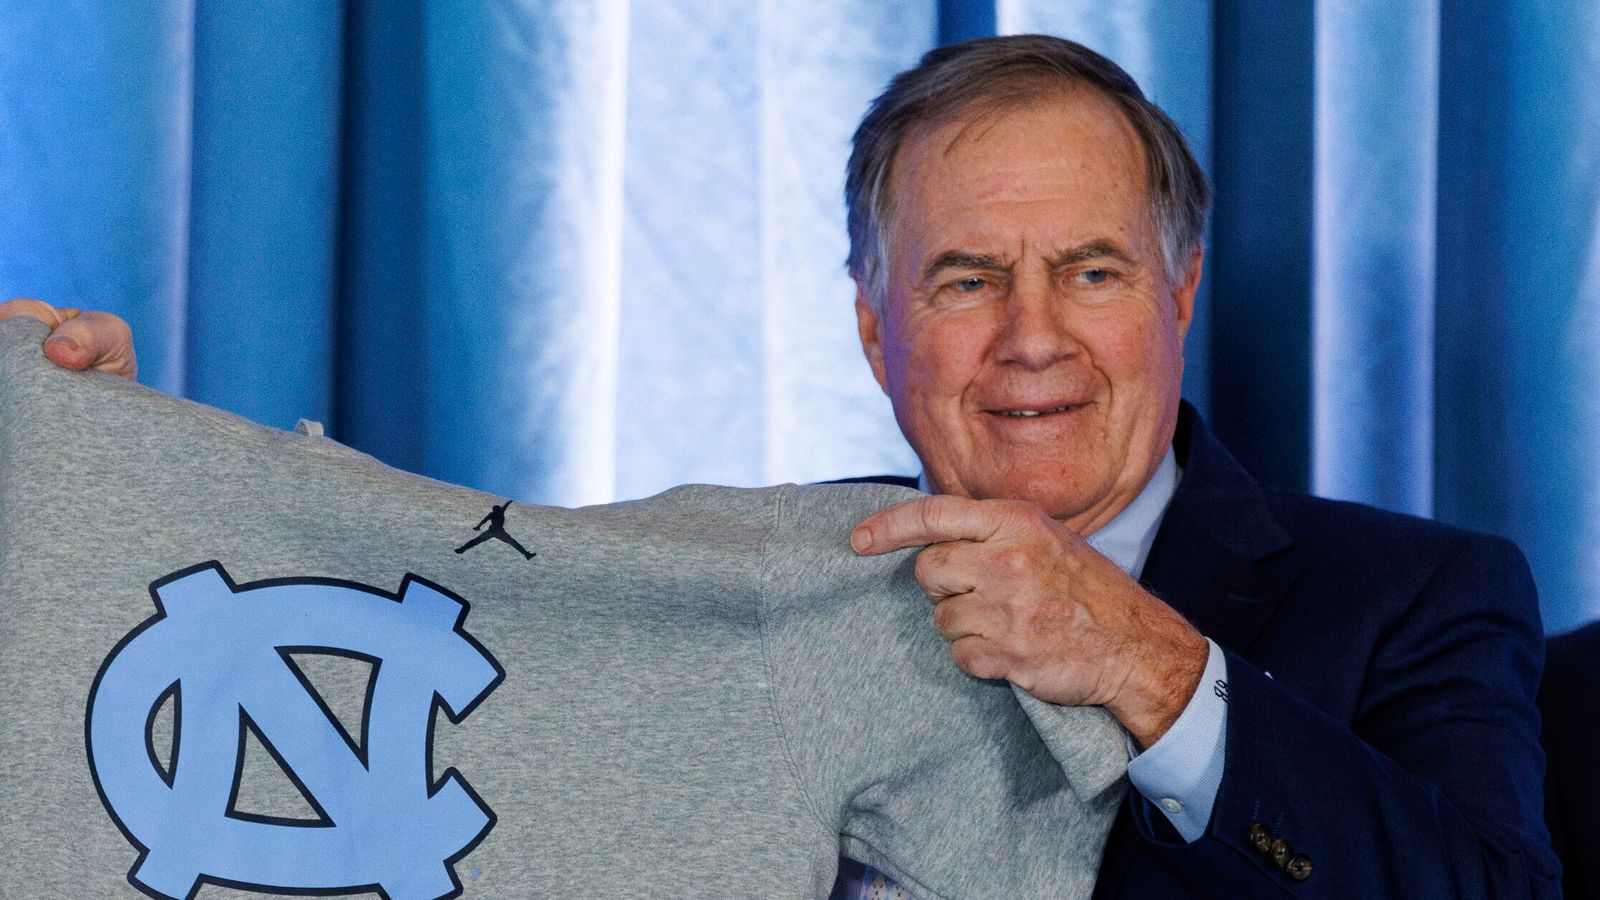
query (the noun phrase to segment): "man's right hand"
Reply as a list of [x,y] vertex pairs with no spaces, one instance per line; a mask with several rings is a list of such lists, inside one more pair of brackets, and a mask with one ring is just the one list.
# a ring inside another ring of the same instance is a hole
[[58,309],[37,299],[16,298],[0,303],[0,320],[18,316],[32,317],[51,327],[54,331],[44,344],[44,355],[57,365],[74,370],[93,369],[131,378],[136,374],[137,365],[130,328],[124,320],[109,313],[64,308]]

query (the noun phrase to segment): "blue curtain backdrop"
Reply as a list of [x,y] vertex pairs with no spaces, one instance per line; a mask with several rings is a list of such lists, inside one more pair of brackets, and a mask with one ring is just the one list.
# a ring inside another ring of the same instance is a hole
[[391,464],[530,501],[576,504],[639,496],[685,480],[754,484],[916,468],[855,346],[840,194],[849,131],[886,79],[936,44],[989,33],[1041,31],[1079,39],[1121,61],[1184,128],[1217,187],[1202,308],[1189,342],[1186,391],[1250,468],[1267,481],[1441,519],[1515,538],[1532,559],[1552,632],[1600,616],[1600,107],[1600,0],[1317,0],[825,0],[487,0],[451,4],[440,0],[152,0],[142,3],[0,0],[0,293],[113,310],[134,324],[145,382],[284,428],[303,416]]

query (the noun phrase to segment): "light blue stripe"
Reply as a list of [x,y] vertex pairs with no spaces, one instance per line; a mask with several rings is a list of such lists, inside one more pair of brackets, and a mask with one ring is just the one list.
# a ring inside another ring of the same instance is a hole
[[1313,490],[1322,495],[1352,499],[1425,516],[1432,511],[1433,336],[1439,13],[1436,2],[1370,4],[1318,3],[1316,16],[1315,239],[1313,290]]

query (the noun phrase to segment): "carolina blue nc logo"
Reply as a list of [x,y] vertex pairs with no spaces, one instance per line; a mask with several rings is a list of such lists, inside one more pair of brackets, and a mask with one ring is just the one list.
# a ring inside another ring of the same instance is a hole
[[[151,896],[189,897],[206,881],[242,888],[316,894],[376,890],[391,898],[438,898],[461,893],[452,865],[481,841],[496,821],[493,813],[453,767],[431,782],[434,711],[440,707],[454,723],[463,720],[505,676],[500,666],[463,628],[468,604],[439,587],[408,574],[395,595],[349,582],[286,579],[236,586],[219,564],[210,561],[152,584],[157,613],[120,641],[100,670],[91,691],[86,726],[90,767],[102,800],[121,831],[141,851],[127,878]],[[374,664],[362,747],[355,746],[286,658],[288,651],[329,652],[366,659]],[[235,813],[246,727],[254,732],[321,816],[315,821],[273,819]],[[150,722],[170,694],[175,702],[171,762],[161,767],[149,742]]]

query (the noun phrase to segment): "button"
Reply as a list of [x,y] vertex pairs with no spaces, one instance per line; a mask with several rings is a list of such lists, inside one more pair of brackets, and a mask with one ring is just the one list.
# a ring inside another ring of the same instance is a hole
[[1308,856],[1297,854],[1288,860],[1285,870],[1289,877],[1297,882],[1306,880],[1312,872],[1312,863]]
[[1273,839],[1268,849],[1267,854],[1272,863],[1280,868],[1284,868],[1292,854],[1292,848],[1286,840],[1280,837]]
[[1256,852],[1264,854],[1268,851],[1271,839],[1270,834],[1261,823],[1255,823],[1250,826],[1248,841],[1250,845]]
[[1182,803],[1176,799],[1168,797],[1169,798],[1162,798],[1159,802],[1163,810],[1171,814],[1178,814],[1182,812],[1184,808]]

